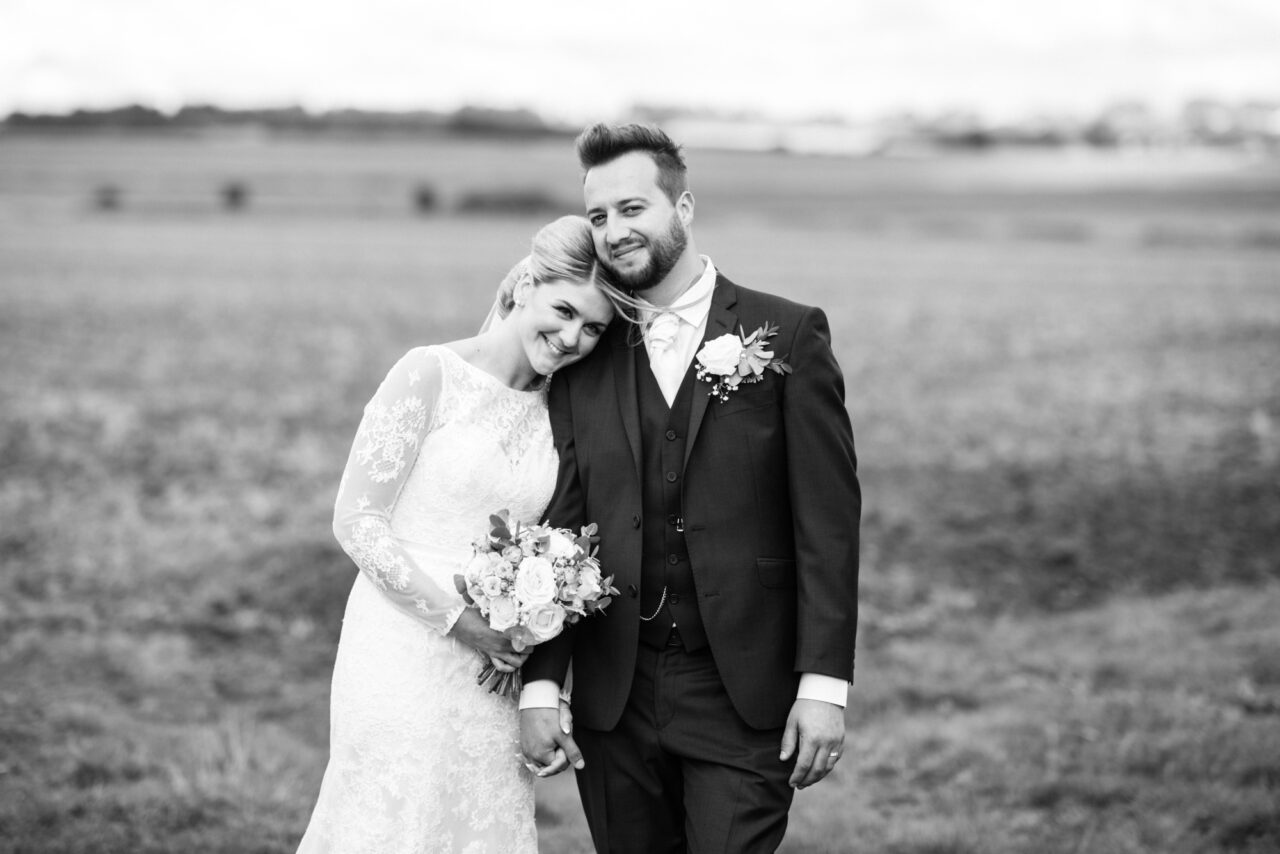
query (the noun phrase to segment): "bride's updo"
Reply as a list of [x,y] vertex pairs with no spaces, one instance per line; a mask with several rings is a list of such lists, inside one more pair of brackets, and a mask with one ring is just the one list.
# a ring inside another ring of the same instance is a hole
[[609,281],[607,273],[596,256],[590,223],[582,216],[566,215],[542,227],[533,237],[530,254],[515,265],[504,278],[497,291],[496,308],[499,316],[506,317],[514,306],[516,288],[526,280],[536,286],[553,281],[566,281],[597,286],[616,304],[619,293]]

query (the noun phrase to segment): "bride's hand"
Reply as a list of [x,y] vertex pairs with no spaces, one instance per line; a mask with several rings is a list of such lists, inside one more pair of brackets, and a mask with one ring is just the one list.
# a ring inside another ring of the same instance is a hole
[[507,636],[490,628],[486,619],[474,608],[469,607],[464,610],[455,623],[449,634],[489,657],[496,667],[504,672],[509,672],[522,666],[529,652],[516,652]]
[[[507,673],[514,672],[520,668],[509,664],[501,658],[492,656],[489,656],[489,661],[498,672]],[[522,654],[527,657],[527,653]]]

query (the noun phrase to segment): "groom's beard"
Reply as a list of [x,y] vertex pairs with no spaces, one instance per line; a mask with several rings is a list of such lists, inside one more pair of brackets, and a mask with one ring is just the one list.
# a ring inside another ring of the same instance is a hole
[[620,270],[607,260],[605,264],[617,282],[623,286],[637,292],[642,292],[655,286],[663,280],[675,266],[688,245],[688,235],[677,215],[673,215],[668,230],[648,242],[649,260],[644,266],[627,271]]

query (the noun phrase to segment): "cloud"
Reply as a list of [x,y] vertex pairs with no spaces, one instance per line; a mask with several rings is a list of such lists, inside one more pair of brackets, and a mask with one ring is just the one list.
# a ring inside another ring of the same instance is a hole
[[1047,107],[1086,109],[1122,95],[1172,101],[1197,94],[1237,97],[1280,97],[1280,5],[1267,0],[975,0],[871,0],[848,4],[795,0],[756,11],[737,3],[653,0],[639,7],[607,7],[585,0],[561,0],[556,5],[507,0],[462,4],[426,4],[412,0],[321,2],[311,0],[80,0],[0,1],[0,109],[52,109],[141,101],[167,107],[208,100],[236,107],[298,103],[311,107],[452,108],[465,103],[530,106],[568,118],[609,115],[637,101],[796,115],[820,113],[863,115],[896,108],[935,109],[958,104],[995,112]]

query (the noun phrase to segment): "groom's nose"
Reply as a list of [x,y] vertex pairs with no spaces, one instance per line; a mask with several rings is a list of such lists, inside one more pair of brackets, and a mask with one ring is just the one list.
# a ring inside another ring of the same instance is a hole
[[605,239],[610,247],[614,247],[626,237],[630,235],[630,230],[622,219],[614,215],[609,215],[605,227]]

